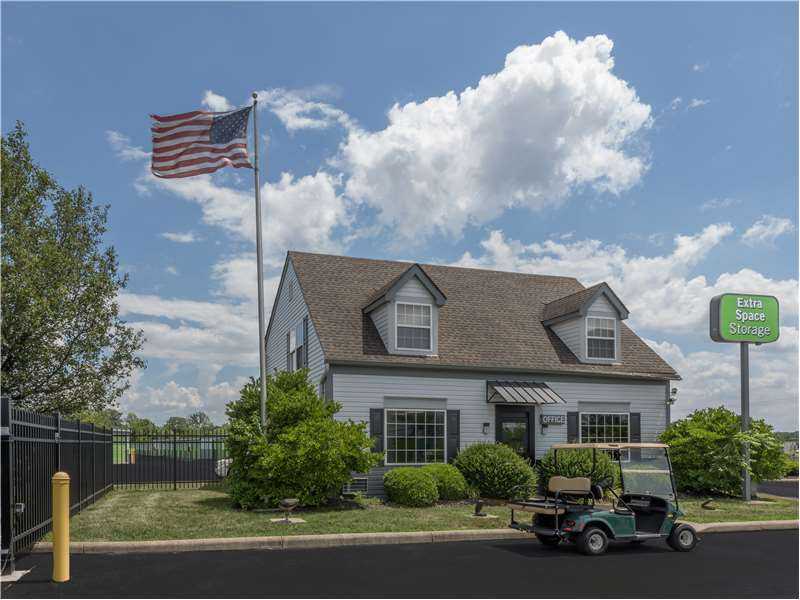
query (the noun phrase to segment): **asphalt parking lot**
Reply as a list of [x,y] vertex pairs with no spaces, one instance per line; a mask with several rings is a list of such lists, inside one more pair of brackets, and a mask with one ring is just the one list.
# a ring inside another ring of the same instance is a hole
[[798,491],[800,488],[800,484],[797,479],[784,479],[782,480],[768,481],[758,484],[758,492],[785,497],[798,498]]
[[51,559],[49,555],[30,555],[19,560],[17,568],[33,570],[18,583],[2,586],[4,598],[152,597],[183,598],[212,597],[537,597],[579,598],[654,597],[798,598],[798,531],[707,534],[693,553],[675,553],[661,541],[634,547],[627,544],[613,545],[604,557],[584,557],[571,546],[549,550],[533,540],[402,545],[301,550],[201,552],[166,554],[73,555],[71,582],[57,585],[50,582]]

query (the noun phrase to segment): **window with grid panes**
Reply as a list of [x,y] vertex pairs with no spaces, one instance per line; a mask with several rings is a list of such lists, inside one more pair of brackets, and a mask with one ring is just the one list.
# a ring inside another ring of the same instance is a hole
[[445,410],[414,410],[386,409],[386,430],[385,434],[386,444],[386,464],[417,464],[440,463],[445,461]]
[[[580,443],[628,443],[630,439],[629,434],[629,413],[580,413]],[[622,460],[627,460],[627,451],[623,450]],[[616,458],[617,451],[611,451],[612,455]]]
[[397,303],[396,308],[397,339],[396,344],[398,349],[419,350],[431,350],[431,306],[423,304]]

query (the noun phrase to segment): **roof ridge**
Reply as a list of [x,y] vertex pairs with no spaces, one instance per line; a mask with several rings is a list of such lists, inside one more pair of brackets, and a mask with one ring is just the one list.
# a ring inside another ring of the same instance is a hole
[[511,275],[525,277],[535,277],[548,278],[558,280],[571,280],[583,285],[576,277],[535,273],[528,273],[517,271],[505,271],[497,269],[492,269],[446,264],[428,263],[412,260],[388,259],[381,259],[343,255],[292,250],[288,250],[286,255],[301,255],[358,260],[376,263],[388,263],[412,266],[416,264],[422,267],[446,268],[448,269],[478,271],[488,273],[496,273],[506,275]]

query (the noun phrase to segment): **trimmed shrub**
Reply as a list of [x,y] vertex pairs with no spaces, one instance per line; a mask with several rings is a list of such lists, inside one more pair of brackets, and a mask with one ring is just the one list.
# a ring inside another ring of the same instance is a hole
[[540,488],[539,492],[543,494],[551,476],[578,477],[588,477],[595,484],[599,484],[605,487],[616,487],[619,483],[619,467],[615,462],[605,451],[597,450],[594,472],[592,468],[593,464],[592,449],[577,449],[561,450],[557,452],[557,462],[555,452],[551,449],[535,464]]
[[365,472],[378,463],[380,456],[369,451],[373,444],[364,424],[333,420],[341,405],[321,399],[307,379],[307,371],[301,370],[293,373],[282,372],[268,378],[267,413],[269,417],[266,431],[261,427],[259,384],[253,379],[243,387],[239,399],[228,404],[226,411],[230,425],[226,443],[231,461],[227,477],[229,493],[236,504],[246,509],[264,506],[277,506],[281,499],[291,497],[299,499],[303,506],[316,506],[339,494],[342,488],[351,478],[351,472]]
[[793,458],[786,454],[784,454],[783,463],[784,461],[783,476],[786,477],[798,476],[798,468],[799,464],[797,458]]
[[462,500],[466,498],[468,493],[468,488],[466,480],[459,470],[453,465],[440,463],[442,464],[428,464],[420,469],[432,475],[437,487],[439,500],[446,501]]
[[[748,466],[753,481],[758,482],[780,477],[784,471],[782,445],[769,425],[762,419],[752,419],[747,434],[740,432],[740,417],[724,407],[698,409],[685,418],[672,423],[660,437],[661,441],[670,446],[670,454],[677,484],[679,490],[701,495],[712,494],[735,496],[741,491],[741,471]],[[750,464],[746,465],[743,453],[743,444],[746,440],[750,446]]]
[[435,504],[439,496],[436,481],[431,473],[421,468],[413,467],[400,467],[391,470],[384,474],[383,480],[384,488],[390,501],[405,506],[416,507],[429,506]]
[[467,447],[457,455],[454,464],[463,475],[469,485],[473,487],[482,498],[509,499],[532,496],[536,478],[532,467],[510,447],[503,444],[479,443]]

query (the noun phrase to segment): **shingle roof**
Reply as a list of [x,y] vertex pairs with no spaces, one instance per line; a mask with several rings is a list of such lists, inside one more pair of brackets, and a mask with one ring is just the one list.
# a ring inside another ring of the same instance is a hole
[[601,293],[600,290],[605,290],[605,293],[610,301],[617,306],[622,314],[621,318],[626,319],[628,315],[627,310],[610,287],[606,282],[599,283],[548,303],[544,307],[542,316],[542,320],[548,325],[552,324],[550,321],[580,312],[583,310],[596,294]]
[[290,251],[287,256],[294,268],[327,361],[334,363],[423,366],[446,368],[519,371],[635,377],[660,380],[679,379],[678,374],[629,328],[621,322],[621,346],[623,358],[619,365],[582,364],[555,334],[542,324],[544,305],[585,290],[575,278],[515,273],[436,265],[419,265],[448,299],[439,311],[438,355],[433,357],[401,356],[388,353],[371,319],[361,310],[378,293],[410,267],[411,263],[317,254]]

